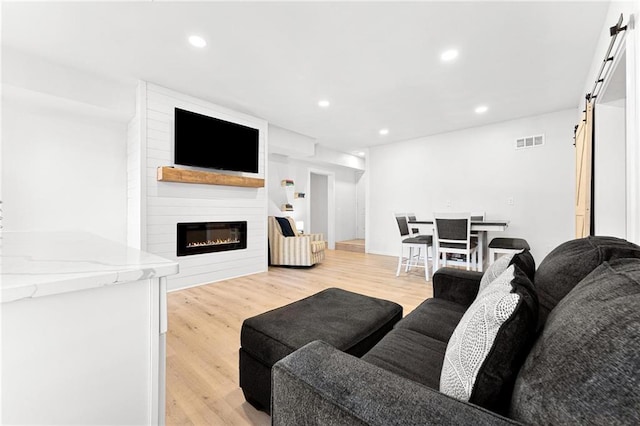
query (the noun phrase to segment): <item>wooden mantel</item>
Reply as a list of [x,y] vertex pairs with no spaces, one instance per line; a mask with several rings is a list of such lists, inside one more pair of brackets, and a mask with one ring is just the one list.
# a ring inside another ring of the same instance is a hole
[[247,187],[255,188],[264,187],[264,179],[230,175],[219,173],[182,169],[169,166],[162,166],[157,168],[157,181],[174,182],[219,185]]

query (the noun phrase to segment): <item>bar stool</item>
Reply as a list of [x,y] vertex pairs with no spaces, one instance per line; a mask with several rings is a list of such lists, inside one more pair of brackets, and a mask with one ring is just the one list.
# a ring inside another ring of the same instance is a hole
[[494,263],[496,259],[496,255],[503,254],[514,253],[514,254],[526,249],[526,250],[530,250],[530,247],[528,243],[525,239],[517,238],[512,238],[503,237],[499,238],[493,238],[488,246],[489,250],[489,258],[490,264]]
[[[485,212],[471,212],[471,220],[474,221],[484,221],[485,219]],[[477,231],[471,231],[471,239],[477,243],[479,240],[479,232]]]
[[[409,230],[407,218],[405,213],[394,213],[394,217],[399,228],[401,248],[398,258],[398,263],[396,276],[399,276],[403,264],[407,273],[413,267],[423,267],[425,270],[425,280],[429,280],[430,276],[429,271],[429,247],[433,248],[433,236],[423,236],[413,237],[411,231]],[[405,248],[409,249],[408,256],[405,256]]]
[[460,213],[448,213],[434,213],[434,235],[437,246],[438,256],[434,257],[434,270],[436,269],[441,257],[443,266],[447,267],[447,255],[451,254],[464,256],[467,271],[468,270],[478,270],[478,243],[471,240],[471,217],[468,212]]

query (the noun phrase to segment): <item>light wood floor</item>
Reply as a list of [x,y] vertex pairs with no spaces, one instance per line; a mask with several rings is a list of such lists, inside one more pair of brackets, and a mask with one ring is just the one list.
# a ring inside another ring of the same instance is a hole
[[352,240],[339,241],[335,242],[335,250],[344,250],[362,253],[366,252],[365,251],[365,239],[354,239]]
[[424,272],[420,267],[395,277],[397,258],[338,250],[328,250],[325,261],[309,269],[270,267],[268,272],[210,284],[170,293],[168,297],[169,328],[167,336],[167,390],[166,423],[170,425],[269,425],[270,417],[246,403],[238,383],[238,351],[240,343],[240,328],[244,319],[297,300],[329,287],[338,287],[359,293],[394,301],[402,305],[405,316],[425,299],[433,296],[431,283],[424,280]]

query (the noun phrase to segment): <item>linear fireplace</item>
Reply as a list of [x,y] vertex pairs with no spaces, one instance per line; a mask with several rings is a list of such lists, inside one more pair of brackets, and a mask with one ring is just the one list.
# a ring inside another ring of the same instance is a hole
[[236,222],[211,222],[177,223],[177,256],[183,256],[214,252],[244,249],[247,247],[247,221],[238,221]]

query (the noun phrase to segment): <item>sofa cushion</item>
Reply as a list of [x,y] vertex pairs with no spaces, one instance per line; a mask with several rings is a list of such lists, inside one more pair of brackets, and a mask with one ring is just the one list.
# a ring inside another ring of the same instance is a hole
[[535,285],[535,280],[536,267],[535,262],[530,250],[526,249],[521,252],[514,255],[510,263],[518,266],[525,274],[529,279]]
[[463,305],[443,299],[429,298],[422,303],[395,325],[395,328],[402,328],[412,330],[427,336],[441,341],[446,343],[465,312],[467,307]]
[[506,413],[516,375],[534,339],[537,317],[537,300],[532,283],[523,271],[516,265],[511,265],[497,278],[478,294],[477,298],[465,313],[450,339],[448,343],[440,379],[440,391],[463,401],[468,401],[499,413]]
[[640,323],[640,259],[621,259],[603,263],[577,285],[556,307],[550,314],[544,329],[523,365],[516,382],[512,400],[511,417],[528,424],[640,424]]
[[286,237],[291,237],[295,236],[295,233],[292,228],[291,224],[288,219],[289,218],[283,217],[275,217],[280,227],[282,234]]
[[549,313],[558,303],[579,282],[598,266],[604,262],[620,258],[640,258],[640,247],[623,239],[604,236],[593,236],[565,242],[557,247],[548,254],[540,264],[536,272],[534,280],[540,303],[539,322],[539,329],[543,326]]
[[512,264],[517,264],[533,283],[535,272],[535,262],[529,250],[524,250],[518,253],[511,253],[502,255],[493,263],[489,266],[483,275],[480,283],[479,292],[491,283],[500,275]]
[[439,383],[439,377],[447,344],[409,329],[395,329],[390,332],[361,358],[370,363],[397,374],[403,377],[420,383],[434,389],[438,389]]

